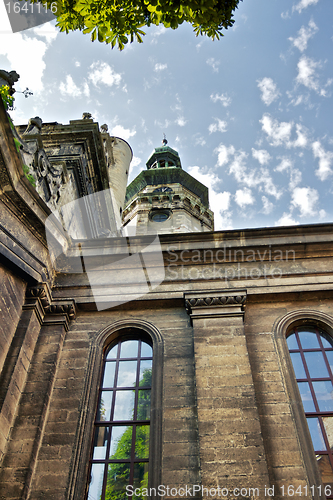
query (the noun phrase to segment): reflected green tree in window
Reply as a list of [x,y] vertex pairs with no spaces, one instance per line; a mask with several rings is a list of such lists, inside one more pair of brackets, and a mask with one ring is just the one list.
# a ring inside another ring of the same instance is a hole
[[[105,494],[105,500],[124,500],[126,498],[125,487],[129,484],[130,464],[126,462],[122,463],[113,463],[109,464],[106,489]],[[149,458],[149,425],[136,425],[135,448],[135,457],[143,459]],[[110,458],[119,460],[131,457],[132,447],[132,436],[133,426],[128,426],[118,441],[116,451]],[[149,420],[150,414],[151,394],[151,390],[138,390],[138,397],[137,415],[136,420]],[[143,489],[148,487],[148,472],[144,470],[147,463],[135,463],[135,487]],[[142,378],[139,383],[139,387],[151,388],[152,370],[147,368],[143,373]],[[145,500],[147,499],[141,495],[134,498]]]

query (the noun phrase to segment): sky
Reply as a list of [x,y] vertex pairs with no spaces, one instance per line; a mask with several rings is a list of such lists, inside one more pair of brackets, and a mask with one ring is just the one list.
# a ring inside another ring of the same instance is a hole
[[159,27],[147,28],[143,44],[132,43],[121,52],[97,41],[91,42],[89,36],[76,31],[67,35],[58,31],[54,21],[13,35],[2,2],[0,6],[0,69],[15,70],[21,75],[15,90],[22,91],[27,87],[34,94],[26,99],[23,94],[16,93],[15,110],[10,113],[16,125],[27,123],[29,117],[40,116],[44,122],[57,122],[66,124],[88,111],[100,125],[107,123],[110,134],[126,139],[133,151],[130,181],[139,174],[155,147],[160,147],[165,133],[170,147],[179,152],[183,168],[209,188],[210,208],[215,212],[215,230],[333,222],[333,164],[333,0],[243,0],[234,14],[235,23],[219,41],[195,35],[190,25],[183,25],[175,31]]

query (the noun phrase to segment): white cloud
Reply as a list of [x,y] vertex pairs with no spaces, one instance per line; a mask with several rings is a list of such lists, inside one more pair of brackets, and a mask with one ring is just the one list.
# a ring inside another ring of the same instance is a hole
[[293,13],[295,10],[301,13],[301,11],[311,5],[313,5],[317,4],[319,0],[300,0],[300,1],[297,5],[293,5],[292,9]]
[[326,180],[332,173],[333,157],[333,153],[329,151],[326,152],[319,141],[315,141],[312,145],[312,149],[314,158],[319,158],[319,167],[316,171],[316,174],[319,178],[322,181]]
[[209,172],[205,174],[201,172],[198,166],[188,167],[189,173],[201,183],[208,187],[209,191],[210,208],[214,213],[215,230],[228,229],[232,229],[231,214],[229,211],[231,197],[231,193],[227,191],[221,192],[216,192],[216,184],[221,181],[214,172]]
[[271,117],[268,113],[265,113],[260,121],[262,128],[263,132],[267,134],[267,139],[270,145],[275,147],[280,146],[284,146],[288,148],[295,147],[306,147],[308,142],[307,131],[304,126],[296,123],[296,139],[294,140],[291,139],[291,135],[294,124],[293,121],[289,122],[279,122],[275,119]]
[[130,170],[135,167],[140,165],[142,161],[143,160],[139,157],[133,156],[133,157],[130,164]]
[[249,188],[257,187],[260,191],[264,191],[278,199],[281,197],[282,193],[274,184],[269,172],[268,169],[263,167],[259,168],[248,169],[246,165],[246,161],[248,154],[241,150],[236,152],[235,148],[232,146],[227,147],[221,144],[214,151],[218,156],[217,166],[223,166],[229,163],[228,173],[233,175],[237,182]]
[[318,81],[319,80],[315,79],[316,69],[319,65],[319,63],[305,56],[302,56],[297,65],[298,69],[298,74],[296,78],[297,83],[301,84],[313,90],[318,91],[319,85]]
[[269,201],[267,197],[266,196],[262,196],[262,200],[263,206],[262,212],[267,215],[267,214],[271,213],[274,207],[273,203]]
[[47,42],[30,37],[26,34],[16,33],[14,34],[0,34],[0,55],[6,56],[10,65],[10,69],[14,69],[20,76],[20,80],[15,86],[16,90],[22,90],[27,87],[35,94],[40,92],[44,89],[43,79],[44,71],[46,66],[44,59],[47,50],[49,46]]
[[296,221],[296,220],[292,218],[292,215],[285,212],[282,216],[275,224],[275,226],[282,226],[297,225],[300,223]]
[[220,62],[216,60],[216,59],[212,57],[212,58],[207,59],[206,62],[208,65],[212,67],[213,71],[217,73],[219,70],[219,68]]
[[177,125],[182,127],[186,125],[187,121],[183,116],[181,116],[176,119],[176,123]]
[[292,198],[291,203],[293,207],[300,209],[300,217],[312,216],[316,215],[318,211],[314,208],[319,198],[317,190],[313,188],[307,187],[299,188],[301,187],[296,187],[292,194]]
[[294,190],[297,185],[301,182],[302,178],[302,174],[300,170],[294,167],[294,163],[293,162],[290,158],[284,157],[282,158],[281,159],[281,163],[274,170],[282,173],[283,172],[287,172],[289,175],[289,186],[288,186],[291,191]]
[[245,187],[245,188],[237,190],[235,194],[235,200],[238,205],[242,208],[243,208],[248,205],[251,205],[255,203],[255,198],[254,198],[250,189]]
[[270,154],[265,150],[257,150],[253,148],[252,149],[252,156],[259,161],[260,164],[263,165],[267,164],[271,158]]
[[80,67],[81,65],[82,64],[78,61],[76,61],[75,64],[76,67]]
[[55,23],[53,22],[48,22],[44,24],[33,29],[32,32],[38,36],[43,37],[45,38],[48,44],[51,44],[56,38],[59,32],[57,28],[55,27]]
[[298,74],[296,78],[296,83],[301,84],[310,89],[315,91],[319,95],[324,97],[327,96],[327,92],[326,88],[332,85],[333,79],[331,78],[328,79],[325,85],[320,85],[317,68],[321,68],[321,63],[305,56],[302,56],[299,61],[297,66],[298,68]]
[[225,121],[223,121],[217,118],[215,118],[215,123],[210,124],[208,128],[209,132],[209,134],[211,134],[215,132],[222,132],[220,133],[226,132],[227,128],[227,122]]
[[299,29],[297,38],[294,38],[290,37],[289,39],[293,44],[296,48],[297,48],[302,52],[307,49],[307,44],[309,39],[313,37],[318,30],[318,28],[314,21],[311,19],[309,22],[308,27],[302,26],[300,30]]
[[160,63],[156,63],[154,67],[154,71],[157,72],[163,71],[163,70],[167,69],[167,65],[166,63],[164,64]]
[[136,133],[136,131],[134,127],[131,131],[131,129],[127,129],[125,128],[121,125],[117,125],[112,128],[111,132],[110,136],[111,135],[122,138],[123,139],[127,141],[131,137],[135,135]]
[[296,124],[296,130],[297,138],[293,143],[293,147],[303,147],[303,148],[307,146],[308,140],[306,131],[304,127],[298,124]]
[[203,136],[202,137],[199,133],[194,136],[194,144],[197,145],[204,146],[206,143],[206,141]]
[[150,29],[149,35],[153,36],[152,37],[150,43],[152,44],[156,44],[158,43],[158,39],[159,37],[167,32],[167,29],[163,26],[157,26],[159,27],[152,26]]
[[291,144],[290,141],[290,137],[293,125],[293,122],[279,122],[271,117],[269,114],[264,114],[260,122],[262,125],[262,130],[267,134],[269,142],[272,146],[278,146],[285,145],[289,148]]
[[106,62],[98,61],[93,63],[90,67],[91,71],[88,74],[88,78],[97,88],[101,84],[103,84],[110,87],[114,85],[119,86],[121,82],[122,78],[121,74],[115,73],[112,67],[110,67]]
[[273,78],[271,78],[266,77],[261,80],[257,81],[259,89],[260,89],[262,93],[261,98],[264,103],[268,106],[273,102],[280,96],[280,92],[278,90],[276,85],[272,79]]
[[213,151],[218,155],[217,165],[221,167],[228,163],[229,159],[230,156],[235,154],[235,148],[232,146],[226,147],[225,145],[221,144]]
[[88,85],[87,82],[84,82],[81,88],[76,85],[71,75],[66,75],[66,82],[60,82],[59,88],[60,92],[63,96],[77,97],[81,97],[83,95],[87,97],[89,97],[90,93],[90,90]]
[[218,101],[222,102],[221,103],[224,107],[228,107],[231,103],[231,98],[229,97],[225,94],[221,94],[215,93],[217,94],[212,94],[210,95],[210,99],[215,103]]

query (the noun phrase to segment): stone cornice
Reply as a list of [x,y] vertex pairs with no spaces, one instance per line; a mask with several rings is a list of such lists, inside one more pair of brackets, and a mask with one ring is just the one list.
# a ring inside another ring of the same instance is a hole
[[[59,322],[65,323],[65,327],[68,328],[68,322],[76,318],[76,309],[74,300],[68,300],[64,301],[60,300],[53,300],[51,296],[51,291],[48,283],[42,283],[28,288],[26,292],[26,300],[23,309],[28,310],[34,310],[39,320],[40,324]],[[56,315],[57,319],[54,319]]]
[[244,316],[245,305],[247,294],[246,290],[223,290],[219,291],[208,291],[189,292],[184,294],[185,303],[185,307],[192,320],[195,318],[224,317],[229,316]]

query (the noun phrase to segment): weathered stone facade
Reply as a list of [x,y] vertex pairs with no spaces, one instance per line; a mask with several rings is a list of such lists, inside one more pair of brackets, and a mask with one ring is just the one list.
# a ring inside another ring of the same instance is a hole
[[[104,349],[115,339],[135,330],[150,339],[154,349],[149,482],[150,487],[169,486],[167,498],[183,498],[181,488],[197,486],[195,498],[212,498],[211,488],[220,488],[219,498],[285,498],[289,487],[300,488],[297,498],[325,498],[318,489],[323,487],[286,343],[286,334],[295,326],[318,326],[329,334],[333,334],[333,307],[332,262],[333,240],[331,224],[179,234],[161,234],[159,238],[164,263],[165,279],[148,293],[130,300],[114,307],[117,295],[99,310],[85,268],[78,270],[77,262],[106,261],[115,240],[99,235],[98,244],[88,239],[68,240],[56,268],[49,254],[44,225],[52,212],[26,178],[3,107],[0,101],[0,212],[1,216],[0,389],[0,500],[82,500],[86,498],[89,462]],[[87,125],[102,142],[104,136],[89,119],[74,123],[75,133],[71,136],[69,126],[51,125],[43,146],[57,134],[83,138]],[[156,256],[157,247],[152,246],[146,253],[150,277],[159,266]],[[146,241],[144,236],[133,236],[126,241],[134,254]],[[140,286],[138,278],[131,273],[126,290]],[[127,246],[118,245],[117,259],[128,256]],[[89,159],[97,168],[99,155],[97,147]],[[117,180],[122,185],[127,174],[119,170]],[[119,211],[123,203],[115,198]],[[113,149],[108,145],[108,159]]]

